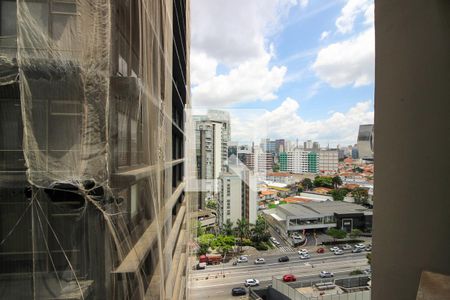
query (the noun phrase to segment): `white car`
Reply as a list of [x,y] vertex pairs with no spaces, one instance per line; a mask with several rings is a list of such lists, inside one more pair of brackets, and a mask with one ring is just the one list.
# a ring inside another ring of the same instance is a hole
[[240,256],[237,260],[238,263],[241,263],[248,262],[248,258],[245,256]]
[[299,256],[300,255],[304,254],[308,254],[308,250],[306,249],[302,249],[298,251]]
[[254,262],[254,264],[265,264],[265,259],[263,258],[257,258]]
[[303,239],[301,235],[297,233],[295,233],[290,236],[294,239]]
[[332,252],[336,252],[334,251],[340,250],[340,248],[335,246],[336,247],[331,247],[330,250]]
[[305,259],[309,259],[310,257],[311,256],[307,253],[303,253],[305,254],[302,254],[298,257],[303,260]]
[[366,246],[363,244],[357,244],[353,246],[355,247],[353,248],[357,248],[364,249]]
[[322,278],[327,278],[334,277],[334,274],[331,272],[325,271],[321,271],[319,275]]
[[275,238],[273,241],[272,239],[273,244],[275,244],[277,246],[281,245],[280,244]]
[[335,253],[333,254],[338,255],[343,255],[344,253],[344,251],[340,249],[337,250],[333,252]]
[[244,284],[246,287],[253,286],[258,286],[259,284],[259,280],[255,279],[251,278],[253,279],[246,279],[244,283]]
[[345,244],[342,248],[342,250],[351,250],[352,248],[352,246],[348,244]]

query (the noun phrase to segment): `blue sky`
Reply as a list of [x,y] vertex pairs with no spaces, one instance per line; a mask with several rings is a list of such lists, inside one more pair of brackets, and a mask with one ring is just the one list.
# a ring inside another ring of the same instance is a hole
[[265,126],[267,137],[306,140],[311,138],[324,144],[355,144],[359,124],[373,123],[374,32],[373,23],[373,1],[367,0],[245,0],[191,0],[191,92],[194,107],[206,107],[228,109],[232,112],[241,109],[249,110],[256,109],[264,111],[246,119],[244,113],[232,114],[232,139],[246,141],[254,138],[255,126]]

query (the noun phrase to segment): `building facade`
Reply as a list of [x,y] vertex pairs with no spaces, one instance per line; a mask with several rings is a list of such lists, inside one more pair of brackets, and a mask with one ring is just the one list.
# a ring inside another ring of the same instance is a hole
[[185,295],[189,206],[184,179],[184,109],[189,106],[189,40],[189,1],[143,1],[139,0],[19,1],[2,1],[0,5],[1,16],[0,37],[0,283],[1,298],[7,299],[183,299]]
[[311,173],[318,173],[319,171],[319,157],[318,153],[312,151],[308,153],[308,172]]
[[309,151],[305,151],[301,149],[295,149],[295,150],[287,152],[287,171],[293,173],[297,173],[299,174],[308,172],[308,155]]
[[333,150],[329,149],[331,150],[320,150],[318,154],[319,156],[319,171],[323,173],[334,173],[338,171],[338,150],[334,149]]

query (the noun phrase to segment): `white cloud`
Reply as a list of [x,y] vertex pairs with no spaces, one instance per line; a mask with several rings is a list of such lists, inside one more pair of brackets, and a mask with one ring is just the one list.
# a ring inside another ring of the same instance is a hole
[[[373,21],[373,10],[374,8],[373,4],[373,0],[348,0],[345,6],[342,8],[340,16],[336,19],[336,27],[340,33],[350,33],[353,29],[356,18],[361,14],[365,14],[367,24],[367,18],[372,17]],[[372,11],[372,15],[370,17],[370,11]]]
[[211,58],[204,53],[199,52],[191,53],[190,59],[191,73],[190,72],[191,78],[191,84],[196,85],[205,81],[212,79],[216,75],[216,71],[218,63],[215,59]]
[[320,50],[312,67],[318,77],[333,87],[341,87],[347,85],[359,86],[371,84],[374,79],[374,63],[375,51],[374,28],[372,27],[352,38],[341,42],[331,44]]
[[308,6],[309,0],[299,0],[299,3],[302,8],[304,8]]
[[[191,2],[191,52],[192,98],[195,106],[228,105],[242,101],[271,100],[276,98],[276,92],[283,82],[287,70],[285,66],[270,66],[270,60],[275,56],[273,45],[268,44],[267,39],[281,28],[280,20],[287,15],[289,9],[296,5],[304,5],[308,1],[286,0],[218,0],[214,1],[206,0],[196,0]],[[230,71],[226,74],[218,74],[217,71],[220,66],[226,66]]]
[[320,39],[321,41],[325,39],[330,35],[330,31],[325,31],[321,33]]
[[[325,119],[314,121],[306,121],[299,116],[299,112],[300,106],[297,101],[291,98],[287,98],[281,105],[272,111],[267,111],[263,114],[258,114],[257,116],[247,117],[243,121],[239,118],[233,117],[231,125],[233,139],[247,142],[252,140],[259,141],[259,139],[264,137],[277,138],[281,137],[292,140],[299,138],[301,140],[312,139],[319,142],[324,145],[328,143],[332,145],[341,144],[352,144],[356,142],[359,125],[362,124],[373,123],[374,117],[372,102],[369,100],[357,103],[346,112],[332,112],[330,116]],[[264,135],[254,136],[259,128],[267,128],[268,131],[262,131]]]
[[253,60],[249,60],[232,69],[227,75],[217,75],[210,79],[192,88],[192,95],[195,105],[213,106],[226,106],[237,102],[261,100],[271,100],[276,99],[275,93],[283,82],[287,70],[285,66],[280,67],[274,66],[271,68],[268,66],[271,56],[267,53],[265,56]]

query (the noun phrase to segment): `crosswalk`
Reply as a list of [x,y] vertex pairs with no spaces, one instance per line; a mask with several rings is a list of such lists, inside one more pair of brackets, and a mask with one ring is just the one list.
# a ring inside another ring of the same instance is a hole
[[293,248],[289,246],[282,246],[278,247],[278,250],[281,252],[293,252],[297,251]]

